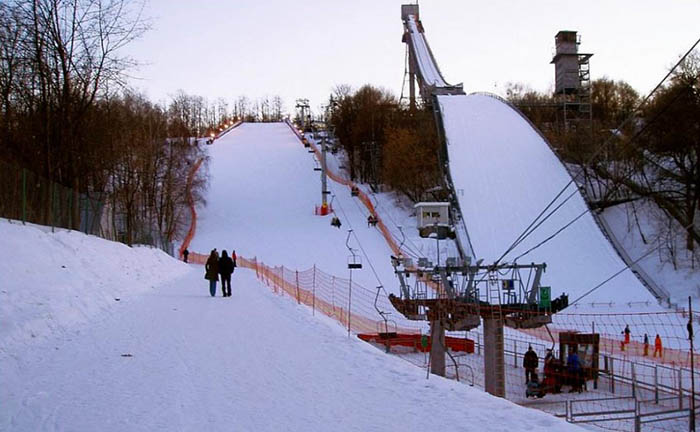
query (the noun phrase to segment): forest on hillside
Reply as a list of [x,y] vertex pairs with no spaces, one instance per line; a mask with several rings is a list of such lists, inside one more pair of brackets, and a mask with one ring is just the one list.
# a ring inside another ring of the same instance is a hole
[[[138,65],[124,53],[124,48],[149,30],[150,22],[141,15],[140,3],[126,0],[99,1],[91,0],[36,0],[31,2],[11,1],[0,3],[0,162],[2,169],[0,192],[0,217],[27,219],[32,222],[78,229],[128,243],[169,244],[181,234],[189,218],[187,195],[190,191],[196,202],[201,202],[206,184],[206,169],[199,170],[189,184],[187,179],[194,162],[205,157],[202,145],[210,138],[237,119],[249,121],[280,121],[284,108],[280,96],[251,100],[242,96],[230,104],[222,98],[213,101],[181,91],[171,96],[168,103],[155,103],[129,86],[129,78]],[[97,231],[87,228],[87,218],[100,227]]]
[[[601,211],[612,206],[625,204],[631,208],[633,220],[637,210],[651,212],[657,229],[653,239],[642,233],[643,240],[666,243],[666,257],[676,265],[679,259],[689,257],[690,266],[697,266],[700,235],[700,57],[691,55],[648,97],[644,98],[627,82],[604,77],[591,82],[591,114],[586,121],[562,122],[561,103],[555,94],[535,91],[520,83],[510,83],[506,90],[506,99],[523,113],[542,134],[559,157],[574,172],[581,173],[575,178],[593,211]],[[433,110],[423,104],[412,110],[389,91],[367,84],[356,90],[346,85],[337,85],[329,103],[328,121],[349,159],[348,170],[352,179],[368,183],[374,188],[384,185],[415,201],[446,198],[440,166],[441,150]],[[639,221],[631,220],[630,226],[639,225]]]

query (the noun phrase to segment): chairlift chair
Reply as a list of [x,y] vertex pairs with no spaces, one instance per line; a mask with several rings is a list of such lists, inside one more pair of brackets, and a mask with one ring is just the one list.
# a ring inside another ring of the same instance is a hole
[[362,263],[361,256],[355,254],[354,250],[350,247],[349,243],[350,237],[353,231],[352,229],[348,229],[348,234],[346,240],[346,248],[350,251],[351,255],[348,256],[348,267],[350,270],[357,269],[362,269]]
[[354,255],[348,255],[348,268],[351,269],[361,269],[362,267],[362,261],[361,256],[352,254]]

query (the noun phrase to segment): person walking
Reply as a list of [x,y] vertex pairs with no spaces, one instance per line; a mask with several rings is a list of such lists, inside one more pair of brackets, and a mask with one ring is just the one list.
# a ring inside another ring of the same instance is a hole
[[189,253],[188,249],[184,249],[183,253],[183,259],[185,263],[188,263],[188,259]]
[[644,351],[643,356],[648,356],[649,346],[649,339],[647,334],[645,332],[644,337]]
[[232,259],[228,255],[226,250],[223,250],[221,258],[218,261],[218,271],[221,276],[222,294],[223,297],[231,297],[231,275],[234,269],[234,264]]
[[218,255],[216,249],[212,250],[208,259],[205,265],[205,279],[209,280],[210,284],[210,293],[213,298],[216,293],[216,285],[219,279],[219,271],[218,266],[219,262]]
[[653,355],[654,358],[656,358],[658,352],[660,358],[663,358],[663,348],[661,339],[659,334],[657,334],[655,340],[655,349]]
[[631,332],[629,328],[629,325],[626,325],[622,333],[624,334],[624,340],[621,344],[621,351],[625,351],[625,346],[629,344],[630,342]]
[[535,373],[536,369],[538,366],[538,357],[530,345],[528,349],[523,358],[523,367],[525,368],[526,380],[526,384],[529,383]]
[[578,391],[580,393],[582,390],[582,384],[580,379],[581,371],[581,366],[577,351],[572,349],[569,354],[567,358],[567,368],[569,383],[571,386],[570,392]]

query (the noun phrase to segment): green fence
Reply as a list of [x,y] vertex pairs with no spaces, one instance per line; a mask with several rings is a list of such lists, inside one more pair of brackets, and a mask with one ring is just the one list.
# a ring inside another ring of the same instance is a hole
[[[0,161],[0,217],[57,228],[74,229],[110,240],[126,243],[126,236],[121,226],[119,216],[115,214],[113,207],[109,211],[102,200],[51,181],[28,169]],[[172,255],[173,247],[171,242],[164,241],[157,230],[147,230],[135,234],[134,243],[151,245],[162,249]]]

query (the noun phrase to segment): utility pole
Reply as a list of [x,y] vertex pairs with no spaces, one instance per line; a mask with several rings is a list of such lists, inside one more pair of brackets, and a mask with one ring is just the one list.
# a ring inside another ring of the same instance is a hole
[[326,157],[327,137],[323,135],[321,146],[321,162],[322,170],[321,174],[322,188],[322,208],[327,208],[327,196],[329,192],[327,188],[327,172]]
[[688,300],[689,310],[689,318],[687,326],[690,344],[691,382],[690,417],[690,432],[696,432],[695,417],[695,403],[694,358],[694,340],[692,306],[691,298],[689,295]]

